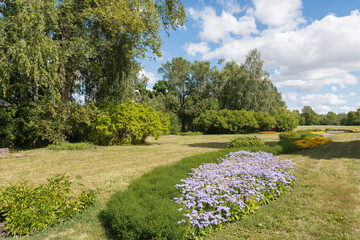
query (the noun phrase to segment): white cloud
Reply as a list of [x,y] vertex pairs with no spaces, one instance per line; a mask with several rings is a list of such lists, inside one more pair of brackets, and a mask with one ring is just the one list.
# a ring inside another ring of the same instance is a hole
[[243,16],[238,19],[230,13],[222,10],[221,16],[217,16],[215,9],[211,7],[205,7],[204,10],[200,11],[195,10],[192,8],[189,9],[189,13],[192,18],[199,22],[201,26],[201,30],[199,35],[202,40],[212,42],[220,42],[218,41],[230,38],[232,34],[238,36],[245,36],[254,33],[258,33],[256,27],[255,18],[247,15]]
[[331,106],[345,104],[346,102],[343,98],[343,96],[335,95],[331,93],[327,93],[325,94],[312,94],[306,95],[301,97],[300,102],[303,106]]
[[184,48],[187,54],[191,56],[196,56],[197,54],[201,54],[203,55],[210,51],[210,49],[205,41],[200,43],[193,43],[185,44]]
[[349,97],[353,97],[358,95],[354,92],[351,92],[349,95]]
[[297,96],[298,96],[296,92],[290,92],[285,95],[285,99],[292,101],[296,101],[297,100]]
[[146,71],[147,70],[143,69],[139,72],[139,74],[141,77],[145,77],[148,78],[148,85],[154,84],[154,83],[158,81],[158,79],[156,78],[154,73]]
[[231,13],[231,14],[235,13],[239,13],[241,12],[241,8],[239,3],[235,0],[216,0],[217,3],[223,6],[225,11]]
[[339,108],[341,109],[339,110],[346,112],[355,111],[358,109],[355,107],[345,106],[343,106]]
[[314,109],[317,113],[321,114],[325,114],[332,110],[333,109],[329,106],[323,105],[317,105],[319,106],[315,106]]
[[256,18],[262,23],[271,27],[278,27],[288,29],[293,28],[297,26],[301,23],[305,23],[305,19],[301,17],[303,16],[301,11],[302,7],[302,0],[253,0],[253,2],[255,9],[254,13]]
[[[271,28],[265,30],[256,36],[247,35],[240,37],[222,37],[230,34],[230,30],[217,31],[218,28],[211,28],[210,20],[203,18],[201,35],[205,35],[204,40],[218,41],[222,40],[218,48],[208,52],[203,55],[203,59],[224,58],[228,60],[235,60],[242,63],[250,49],[256,48],[260,50],[265,61],[265,67],[269,69],[276,69],[275,73],[272,78],[278,87],[282,87],[289,86],[301,91],[319,90],[326,85],[337,86],[342,89],[349,85],[353,85],[358,83],[358,78],[349,72],[360,70],[360,26],[360,15],[359,11],[353,11],[350,15],[342,17],[337,17],[331,14],[320,20],[315,21],[304,27],[287,31]],[[215,15],[212,16],[216,19],[223,18]],[[213,37],[210,32],[214,33]]]
[[336,92],[337,91],[337,87],[336,86],[332,86],[332,88],[331,88],[333,92]]

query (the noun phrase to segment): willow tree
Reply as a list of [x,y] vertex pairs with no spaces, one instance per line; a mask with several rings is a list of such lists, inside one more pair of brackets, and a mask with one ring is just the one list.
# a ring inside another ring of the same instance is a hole
[[133,67],[134,60],[149,55],[160,57],[162,41],[160,33],[162,29],[169,31],[183,25],[185,21],[185,14],[184,5],[178,0],[0,0],[0,88],[11,102],[31,101],[35,101],[44,96],[53,100],[57,94],[65,101],[71,101],[75,83],[84,83],[89,92],[92,88],[99,88],[99,83],[117,86],[122,84]]

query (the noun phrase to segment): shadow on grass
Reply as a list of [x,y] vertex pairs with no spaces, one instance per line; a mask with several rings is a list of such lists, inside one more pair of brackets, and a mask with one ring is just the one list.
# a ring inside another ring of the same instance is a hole
[[360,140],[356,141],[342,142],[333,142],[315,149],[310,149],[298,151],[293,154],[305,156],[317,159],[325,159],[330,160],[340,158],[345,158],[356,159],[360,160]]
[[185,144],[191,147],[204,148],[208,148],[223,149],[227,147],[228,143],[226,142],[207,142],[203,143],[199,143]]

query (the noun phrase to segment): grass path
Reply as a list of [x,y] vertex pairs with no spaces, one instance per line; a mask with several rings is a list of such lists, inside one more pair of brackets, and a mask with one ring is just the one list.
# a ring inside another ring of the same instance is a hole
[[240,221],[227,226],[207,239],[332,239],[359,239],[360,233],[360,134],[340,134],[335,136],[333,143],[317,149],[300,151],[295,155],[282,156],[282,158],[291,160],[296,163],[298,182],[294,189],[277,200],[265,206],[254,214],[245,217]]

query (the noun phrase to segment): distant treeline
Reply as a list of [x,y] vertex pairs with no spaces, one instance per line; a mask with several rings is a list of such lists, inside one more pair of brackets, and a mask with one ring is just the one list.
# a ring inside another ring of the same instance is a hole
[[351,126],[360,125],[360,107],[356,112],[352,111],[351,111],[347,113],[343,113],[337,114],[331,111],[326,114],[318,114],[309,106],[305,106],[301,111],[295,110],[293,111],[293,115],[299,120],[299,124],[302,125],[340,125]]

